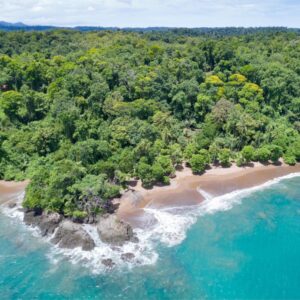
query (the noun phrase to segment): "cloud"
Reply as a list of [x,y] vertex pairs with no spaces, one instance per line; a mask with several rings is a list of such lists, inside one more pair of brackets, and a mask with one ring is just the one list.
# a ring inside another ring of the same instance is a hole
[[95,8],[92,6],[90,6],[86,9],[89,11],[95,11]]
[[115,26],[125,27],[152,26],[179,26],[183,27],[224,26],[281,26],[300,27],[300,0],[294,0],[184,0],[76,0],[0,0],[0,20],[15,22],[21,21],[30,24],[38,24],[69,25],[71,26],[82,25]]

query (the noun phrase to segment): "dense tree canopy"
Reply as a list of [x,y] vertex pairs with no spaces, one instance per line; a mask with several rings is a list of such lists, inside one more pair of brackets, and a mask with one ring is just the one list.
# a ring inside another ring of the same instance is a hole
[[209,163],[218,163],[228,167],[233,159],[241,165],[253,160],[277,162],[281,156],[288,164],[295,164],[300,158],[300,36],[295,32],[260,32],[256,34],[221,36],[208,35],[198,36],[182,31],[169,33],[159,32],[120,32],[98,31],[85,33],[65,30],[54,30],[42,32],[0,32],[0,178],[8,180],[30,178],[30,182],[25,201],[25,207],[57,211],[76,218],[109,209],[108,200],[117,195],[130,179],[137,177],[148,187],[156,183],[168,184],[170,176],[175,175],[175,168],[187,161],[195,173],[203,172]]

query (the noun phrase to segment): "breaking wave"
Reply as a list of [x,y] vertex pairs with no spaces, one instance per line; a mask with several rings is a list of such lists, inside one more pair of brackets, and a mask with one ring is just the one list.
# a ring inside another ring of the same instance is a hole
[[289,179],[300,176],[300,173],[291,173],[291,174],[273,179],[261,185],[249,188],[238,190],[219,196],[215,196],[199,188],[198,191],[205,199],[201,204],[194,206],[189,206],[171,207],[163,209],[159,209],[151,208],[151,206],[144,209],[146,214],[151,214],[155,219],[157,221],[153,227],[149,229],[148,235],[150,239],[157,240],[170,247],[180,244],[185,239],[187,230],[196,222],[199,217],[208,214],[212,214],[217,212],[230,210],[235,205],[240,204],[242,199],[255,191],[267,188],[282,181],[282,180]]

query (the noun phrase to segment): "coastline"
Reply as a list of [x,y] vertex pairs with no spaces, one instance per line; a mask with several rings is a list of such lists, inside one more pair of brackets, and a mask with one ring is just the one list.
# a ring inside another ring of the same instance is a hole
[[287,165],[282,162],[278,165],[268,164],[270,165],[264,165],[255,161],[251,166],[239,167],[234,164],[230,168],[214,167],[214,166],[201,175],[194,175],[190,168],[184,167],[182,171],[176,171],[176,177],[172,179],[169,186],[156,186],[151,189],[147,189],[143,188],[139,180],[136,186],[132,188],[132,192],[124,195],[121,199],[119,208],[117,212],[118,217],[128,223],[133,227],[144,227],[144,208],[162,209],[170,207],[192,206],[197,205],[204,201],[208,197],[215,197],[236,191],[261,185],[276,178],[288,175],[288,174],[300,172],[300,165],[299,163],[294,166]]
[[[31,212],[25,213],[21,208],[21,203],[28,181],[20,182],[8,182],[0,181],[0,204],[4,213],[13,218],[18,218],[25,225],[38,230],[38,235],[53,245],[54,257],[64,255],[73,262],[81,262],[97,273],[117,267],[126,267],[130,268],[137,265],[150,265],[155,263],[159,255],[156,251],[156,243],[159,242],[169,247],[180,244],[185,238],[187,230],[191,225],[195,223],[200,215],[213,212],[224,208],[222,200],[221,207],[218,198],[226,197],[235,198],[235,194],[255,187],[259,188],[274,179],[279,179],[294,173],[300,173],[300,163],[292,167],[284,164],[266,166],[256,163],[251,167],[238,167],[234,165],[229,168],[213,167],[204,174],[194,176],[189,168],[178,171],[175,178],[171,179],[171,185],[161,187],[157,186],[150,190],[144,189],[139,182],[135,187],[125,192],[121,198],[113,200],[121,204],[115,214],[100,217],[97,224],[77,224],[54,213],[33,216]],[[109,240],[116,235],[122,234],[124,242],[115,244],[101,236],[99,230],[103,226],[103,234],[108,233]],[[226,209],[232,207],[225,201]],[[209,200],[206,205],[201,205],[205,200]],[[215,207],[214,200],[218,201]]]
[[[140,180],[119,198],[112,201],[119,204],[116,214],[118,218],[130,224],[133,228],[138,227],[143,227],[142,220],[144,216],[144,208],[162,209],[170,207],[174,207],[191,206],[200,204],[208,197],[215,197],[236,191],[261,185],[270,180],[290,174],[300,172],[300,162],[293,166],[286,165],[281,161],[279,165],[270,164],[264,165],[258,162],[253,163],[249,166],[239,167],[234,164],[227,168],[216,166],[211,166],[205,173],[198,175],[193,174],[191,169],[185,166],[181,171],[176,171],[176,176],[170,180],[170,185],[164,186],[155,186],[150,189],[143,188]],[[10,206],[16,204],[16,198],[24,192],[30,180],[19,182],[11,182],[0,180],[0,205]]]

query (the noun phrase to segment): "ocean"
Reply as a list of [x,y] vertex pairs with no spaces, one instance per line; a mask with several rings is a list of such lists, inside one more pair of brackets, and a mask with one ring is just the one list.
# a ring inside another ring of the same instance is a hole
[[0,216],[0,299],[116,299],[300,299],[300,177],[295,175],[270,182],[261,187],[233,193],[216,198],[206,194],[207,199],[202,205],[195,207],[170,208],[161,211],[149,209],[145,212],[157,218],[157,224],[147,230],[136,232],[142,241],[138,249],[128,244],[126,251],[135,251],[136,257],[134,263],[123,264],[116,258],[116,266],[110,270],[105,270],[98,259],[107,252],[112,256],[117,255],[106,246],[98,244],[98,250],[89,254],[83,254],[79,251],[63,252],[39,237],[37,232],[24,226],[18,217],[12,218],[8,215],[14,212],[1,211]]

